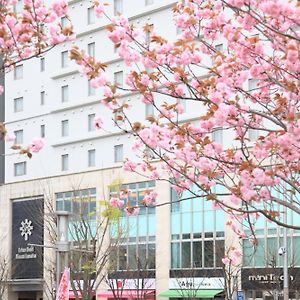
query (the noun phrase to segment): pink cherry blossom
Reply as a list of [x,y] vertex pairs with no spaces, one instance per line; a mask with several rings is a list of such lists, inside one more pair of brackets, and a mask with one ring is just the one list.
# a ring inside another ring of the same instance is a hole
[[103,123],[102,119],[98,116],[96,116],[93,121],[94,127],[97,129],[101,129],[103,124]]
[[31,152],[37,153],[42,150],[45,144],[44,145],[44,140],[41,138],[35,138],[30,145],[30,148]]

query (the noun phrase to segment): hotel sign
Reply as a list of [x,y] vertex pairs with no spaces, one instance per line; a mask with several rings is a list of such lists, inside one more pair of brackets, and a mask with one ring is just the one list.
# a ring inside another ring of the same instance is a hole
[[39,247],[34,247],[27,244],[37,244],[42,245],[43,243],[44,224],[43,217],[43,199],[39,198],[34,199],[14,200],[12,203],[12,276],[15,279],[24,279],[43,278],[43,249]]

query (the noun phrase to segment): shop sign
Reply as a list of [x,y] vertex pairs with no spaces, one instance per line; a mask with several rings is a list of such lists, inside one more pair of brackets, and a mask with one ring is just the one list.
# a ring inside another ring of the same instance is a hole
[[153,278],[146,278],[142,279],[109,279],[108,289],[117,290],[115,289],[132,290],[140,290],[155,289],[155,279]]
[[[283,282],[284,278],[283,273],[283,268],[251,268],[247,268],[241,270],[242,288],[243,290],[247,290],[251,289],[256,290],[264,290],[278,288],[278,286],[282,288],[283,286]],[[288,270],[289,278],[289,285],[293,290],[293,286],[299,286],[300,282],[300,268],[292,268]]]
[[222,277],[190,277],[188,278],[170,278],[169,281],[169,289],[224,289],[224,278]]
[[29,245],[32,244],[36,244],[43,245],[43,200],[39,198],[39,199],[14,200],[12,204],[12,271],[14,279],[24,279],[43,278],[43,269],[43,249]]

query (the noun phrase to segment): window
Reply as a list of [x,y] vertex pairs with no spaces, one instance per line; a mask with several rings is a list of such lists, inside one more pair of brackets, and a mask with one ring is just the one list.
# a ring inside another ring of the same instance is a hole
[[15,163],[14,166],[14,176],[19,176],[26,175],[26,162],[21,162],[19,163]]
[[93,43],[89,43],[87,49],[88,55],[94,57],[95,57],[95,42],[91,42]]
[[91,85],[91,81],[89,79],[88,81],[88,96],[94,96],[96,93],[96,89]]
[[[116,261],[113,261],[116,270],[134,270],[138,269],[143,270],[155,269],[155,246],[156,224],[155,207],[151,207],[141,206],[138,216],[127,216],[125,212],[122,212],[119,224],[111,226],[110,234],[112,239],[115,237],[118,238],[120,230],[124,239],[119,240],[118,253],[115,254]],[[117,184],[110,186],[110,197],[120,197],[120,192],[130,190],[131,194],[121,198],[125,201],[124,206],[129,203],[134,206],[142,202],[146,192],[155,189],[155,181],[148,181],[146,182],[132,183],[124,185]]]
[[259,136],[259,130],[251,128],[249,128],[248,131],[249,140],[252,141],[256,141]]
[[63,29],[69,26],[69,21],[67,17],[62,17],[61,20],[61,25]]
[[119,144],[121,145],[115,145],[114,148],[114,162],[122,162],[123,160],[123,144]]
[[114,0],[114,15],[122,14],[123,12],[123,0]]
[[87,11],[88,16],[87,17],[88,25],[90,25],[95,23],[95,14],[94,7],[89,7]]
[[23,77],[23,65],[17,65],[19,66],[15,66],[14,71],[14,77],[15,81],[17,79],[22,79]]
[[14,112],[19,112],[23,111],[23,97],[18,97],[20,98],[15,98],[14,101]]
[[96,163],[95,158],[96,160],[96,150],[94,149],[90,149],[92,150],[88,150],[88,167],[94,167]]
[[23,65],[17,65],[19,66],[15,66],[14,71],[14,78],[15,80],[22,79],[23,77]]
[[[171,193],[171,269],[192,268],[216,268],[222,266],[221,258],[224,257],[224,230],[225,218],[223,210],[216,210],[210,201],[204,201],[200,202],[196,199],[178,202],[179,199],[190,198],[191,192],[185,191],[179,196],[172,188]],[[216,193],[221,193],[222,191],[220,186],[216,186]],[[202,192],[195,187],[193,192],[200,195]]]
[[89,114],[88,117],[88,129],[89,133],[90,131],[94,131],[95,130],[94,123],[95,114]]
[[43,139],[45,136],[45,125],[44,124],[40,126],[40,135]]
[[177,103],[178,107],[177,108],[178,112],[185,112],[186,110],[186,106],[187,100],[183,99],[177,99]]
[[61,133],[62,137],[65,137],[69,135],[69,122],[68,120],[65,120],[61,121]]
[[45,91],[42,91],[40,94],[40,104],[43,105],[45,104]]
[[153,116],[154,116],[154,106],[151,104],[146,104],[145,107],[145,115],[146,117]]
[[62,86],[61,89],[61,98],[62,102],[68,102],[69,98],[68,94],[69,92],[68,85],[64,85],[66,86]]
[[249,79],[248,82],[248,86],[249,92],[256,90],[258,88],[257,83],[258,85],[258,80],[256,79]]
[[223,142],[223,132],[222,128],[215,128],[212,133],[212,141],[217,143],[222,144]]
[[216,47],[215,48],[216,52],[220,52],[223,51],[223,44],[218,44],[214,46]]
[[149,29],[145,34],[145,41],[146,45],[150,46],[149,45],[151,41],[151,35],[153,31],[154,25],[152,24],[147,24],[149,25]]
[[123,87],[123,71],[117,71],[119,72],[115,72],[114,75],[114,83],[120,87]]
[[154,4],[154,0],[145,0],[145,5],[147,5],[145,6],[150,5]]
[[45,59],[46,58],[42,57],[40,59],[40,71],[43,72],[45,71]]
[[69,168],[69,155],[67,154],[65,154],[61,156],[61,170],[63,171],[67,171]]
[[68,67],[68,51],[65,51],[61,52],[61,67],[64,68]]
[[96,188],[91,188],[89,189],[80,190],[58,193],[56,195],[56,211],[67,211],[72,213],[71,218],[71,224],[74,218],[78,217],[79,214],[83,214],[91,220],[96,220]]
[[14,3],[13,9],[14,13],[18,14],[21,13],[21,12],[23,8],[23,2],[22,0],[18,0],[16,3],[15,5]]
[[15,137],[16,137],[15,140],[15,144],[23,144],[23,130],[16,130],[18,131],[14,131]]

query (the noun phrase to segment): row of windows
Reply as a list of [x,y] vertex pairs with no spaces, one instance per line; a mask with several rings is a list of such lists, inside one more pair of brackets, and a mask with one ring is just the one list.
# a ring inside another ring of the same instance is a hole
[[[14,176],[21,176],[26,175],[27,163],[25,162],[19,162],[14,164]],[[121,145],[115,145],[114,148],[114,161],[115,163],[122,162],[123,160],[123,144],[119,144]],[[87,151],[87,166],[90,167],[95,167],[96,165],[96,149],[91,149]],[[64,154],[62,155],[61,156],[61,170],[64,171],[68,171],[69,169],[69,154]]]
[[[90,25],[94,24],[96,21],[94,7],[89,7],[87,10],[87,24]],[[123,0],[114,0],[114,15],[122,14],[123,12]],[[144,0],[146,6],[154,4],[154,0]],[[66,23],[67,19],[62,22],[62,26],[66,26],[67,25]]]
[[[22,97],[18,97],[14,99],[14,111],[15,113],[24,111],[24,98]],[[64,103],[69,101],[69,85],[65,85],[61,86],[61,102]],[[116,84],[121,87],[123,86],[123,71],[119,71],[114,73],[114,77],[115,83]],[[96,95],[96,89],[92,87],[91,83],[92,82],[88,81],[87,92],[88,96],[92,96]],[[40,105],[45,105],[46,98],[46,94],[45,91],[41,91],[40,94]]]

